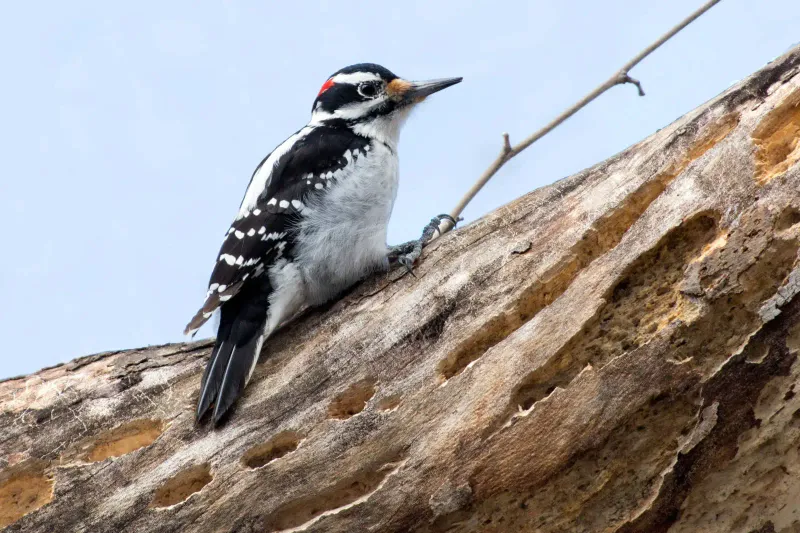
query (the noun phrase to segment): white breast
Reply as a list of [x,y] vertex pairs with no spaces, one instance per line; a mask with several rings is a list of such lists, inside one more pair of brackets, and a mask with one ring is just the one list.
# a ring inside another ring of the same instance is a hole
[[360,157],[344,168],[333,186],[303,209],[303,221],[299,223],[300,236],[295,252],[295,262],[300,269],[305,281],[307,302],[312,305],[324,303],[366,275],[385,264],[387,228],[398,187],[398,160],[396,154],[380,142],[372,141],[366,156]]

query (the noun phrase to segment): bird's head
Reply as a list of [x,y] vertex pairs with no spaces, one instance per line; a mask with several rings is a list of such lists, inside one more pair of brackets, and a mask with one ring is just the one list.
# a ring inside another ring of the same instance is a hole
[[346,124],[358,133],[371,137],[376,137],[391,144],[396,143],[400,127],[411,109],[430,95],[462,81],[462,77],[415,82],[402,79],[380,65],[365,63],[343,68],[332,75],[323,84],[314,102],[312,110],[312,123]]

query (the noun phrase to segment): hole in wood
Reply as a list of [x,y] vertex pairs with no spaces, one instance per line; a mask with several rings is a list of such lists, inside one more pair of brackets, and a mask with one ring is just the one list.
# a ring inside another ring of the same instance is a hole
[[151,503],[151,507],[168,507],[177,504],[186,500],[193,494],[198,492],[213,479],[210,471],[210,467],[207,463],[201,465],[193,466],[178,473],[158,488]]
[[759,185],[763,185],[785,172],[800,160],[800,91],[796,91],[778,106],[767,114],[758,125],[752,134],[752,138],[757,148],[756,153],[756,173],[755,178]]
[[380,490],[387,478],[396,472],[400,466],[396,463],[386,463],[375,469],[366,469],[352,476],[340,480],[322,492],[302,497],[279,506],[266,520],[264,526],[266,531],[281,531],[294,528],[309,527],[328,515],[337,513],[363,502],[372,494]]
[[141,419],[126,423],[100,435],[89,444],[85,456],[87,461],[95,462],[104,460],[108,458],[121,456],[150,445],[163,433],[165,426],[164,422],[159,420]]
[[778,217],[776,221],[776,229],[779,231],[784,231],[800,223],[800,210],[792,206],[787,206]]
[[375,393],[375,381],[369,378],[358,381],[351,385],[331,402],[328,409],[329,418],[344,420],[349,418],[361,412]]
[[24,516],[42,507],[51,501],[53,497],[54,480],[44,473],[43,465],[36,465],[20,468],[16,467],[10,471],[0,475],[0,528],[3,528],[17,521]]
[[242,461],[244,465],[250,468],[259,468],[297,449],[302,438],[297,432],[291,431],[284,431],[276,435],[269,441],[251,448],[243,455]]
[[379,410],[384,411],[388,411],[396,409],[402,401],[402,395],[398,394],[394,394],[383,398],[378,402],[377,406]]

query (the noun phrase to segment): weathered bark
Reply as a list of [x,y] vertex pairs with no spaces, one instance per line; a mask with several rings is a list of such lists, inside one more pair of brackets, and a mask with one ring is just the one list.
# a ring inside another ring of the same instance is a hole
[[193,408],[209,341],[95,355],[0,384],[0,523],[12,531],[38,532],[489,531],[591,532],[800,531],[800,398],[798,394],[800,335],[800,164],[800,47],[748,79],[640,143],[597,166],[528,195],[431,245],[414,278],[398,272],[368,280],[327,310],[312,310],[268,341],[255,377],[229,423],[219,430],[193,424]]

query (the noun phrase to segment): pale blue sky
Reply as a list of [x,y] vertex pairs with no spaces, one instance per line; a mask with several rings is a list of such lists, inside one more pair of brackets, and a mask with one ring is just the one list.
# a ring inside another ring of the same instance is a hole
[[[182,340],[181,330],[199,304],[222,236],[235,213],[253,168],[273,147],[306,122],[317,89],[331,72],[355,62],[376,62],[411,80],[462,75],[465,82],[430,99],[409,120],[400,143],[401,187],[390,228],[390,242],[414,238],[431,215],[449,210],[498,152],[503,130],[519,141],[594,87],[632,56],[701,4],[701,0],[562,0],[558,2],[345,2],[75,2],[7,2],[0,25],[0,57],[5,75],[0,85],[1,147],[0,225],[4,251],[0,269],[0,290],[3,296],[1,378],[95,352]],[[647,96],[640,99],[631,86],[616,88],[506,166],[466,210],[467,222],[526,192],[590,166],[650,134],[757,69],[800,40],[800,3],[795,0],[724,0],[631,72],[643,82]]]

